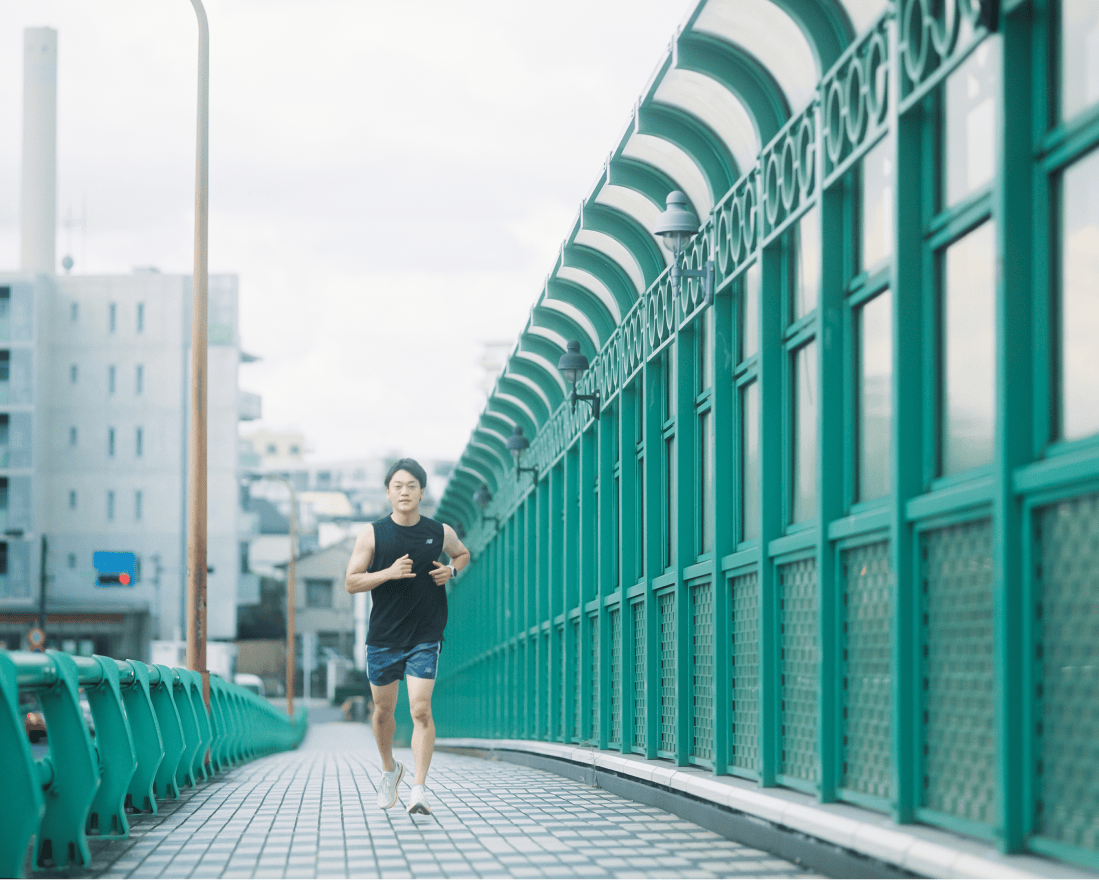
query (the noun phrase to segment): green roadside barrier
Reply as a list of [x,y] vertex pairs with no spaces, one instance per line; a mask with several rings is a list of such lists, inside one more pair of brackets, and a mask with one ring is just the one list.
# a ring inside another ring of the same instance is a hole
[[[43,653],[0,650],[0,751],[5,757],[0,775],[0,822],[5,831],[0,837],[0,876],[22,877],[28,849],[33,841],[32,870],[51,870],[90,865],[89,837],[116,839],[130,836],[129,812],[157,812],[157,800],[178,798],[181,790],[201,784],[220,772],[269,753],[297,748],[305,735],[308,715],[303,708],[292,718],[248,690],[211,676],[209,710],[203,700],[201,674],[191,670],[98,656],[78,658],[56,650]],[[36,759],[30,746],[19,694],[36,694],[48,736],[48,752]],[[82,708],[81,693],[87,701],[91,728]]]

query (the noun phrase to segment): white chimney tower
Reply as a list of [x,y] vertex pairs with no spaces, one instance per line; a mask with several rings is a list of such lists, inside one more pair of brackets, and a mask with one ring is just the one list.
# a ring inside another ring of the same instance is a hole
[[56,272],[56,198],[57,50],[57,32],[53,28],[25,28],[24,35],[24,96],[23,119],[22,240],[21,267],[23,271],[51,273]]

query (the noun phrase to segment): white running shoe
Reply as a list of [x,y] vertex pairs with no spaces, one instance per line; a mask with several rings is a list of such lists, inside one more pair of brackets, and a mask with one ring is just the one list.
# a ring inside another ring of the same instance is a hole
[[403,775],[404,768],[402,763],[396,762],[395,770],[388,772],[383,772],[378,790],[377,799],[378,807],[387,810],[394,806],[398,797],[397,787]]
[[411,788],[411,793],[408,804],[407,811],[410,814],[417,814],[430,815],[431,811],[427,798],[426,789],[424,785],[413,785]]

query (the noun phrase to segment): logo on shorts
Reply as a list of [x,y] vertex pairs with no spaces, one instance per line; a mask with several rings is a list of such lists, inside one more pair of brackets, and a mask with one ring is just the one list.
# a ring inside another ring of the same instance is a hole
[[429,538],[424,542],[427,544],[431,544],[433,543],[433,539]]

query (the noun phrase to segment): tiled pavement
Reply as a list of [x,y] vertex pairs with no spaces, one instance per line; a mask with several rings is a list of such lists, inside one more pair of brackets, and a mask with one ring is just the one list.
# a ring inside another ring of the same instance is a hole
[[[374,806],[379,765],[369,728],[363,724],[331,723],[312,725],[303,745],[295,752],[269,756],[234,769],[170,802],[162,801],[158,815],[133,815],[129,840],[93,841],[91,870],[37,876],[126,878],[249,877],[809,877],[797,865],[730,841],[667,813],[550,773],[460,755],[436,753],[429,779],[433,815],[410,817],[400,804],[387,813]],[[411,766],[411,753],[398,751],[398,759]]]

